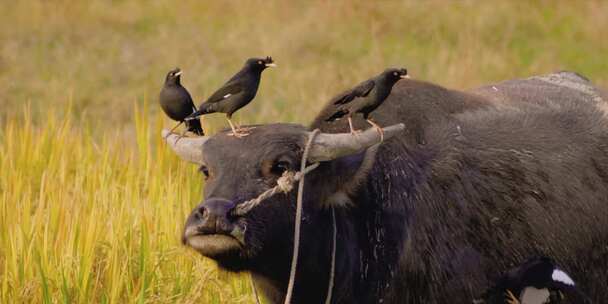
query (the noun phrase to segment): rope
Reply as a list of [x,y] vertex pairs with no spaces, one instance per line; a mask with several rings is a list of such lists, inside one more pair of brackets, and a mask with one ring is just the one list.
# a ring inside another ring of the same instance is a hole
[[[332,295],[333,287],[334,287],[335,269],[336,250],[337,244],[337,229],[336,224],[335,211],[333,207],[331,207],[332,221],[333,228],[332,249],[331,257],[330,274],[328,289],[326,297],[325,304],[331,304]],[[256,304],[261,304],[261,303],[252,275],[248,278],[250,279],[250,284],[253,291],[254,297]]]
[[256,302],[256,304],[261,304],[261,303],[256,287],[253,279],[253,275],[251,273],[249,277],[250,281],[250,284],[254,294],[254,298]]
[[[295,182],[299,180],[296,209],[296,217],[294,226],[294,246],[290,272],[290,278],[284,303],[289,304],[292,298],[299,251],[300,234],[301,226],[304,179],[305,175],[319,166],[319,162],[306,167],[307,160],[310,148],[314,139],[321,130],[315,129],[311,134],[306,145],[302,158],[300,171],[295,173],[290,171],[284,172],[277,182],[276,186],[265,191],[255,198],[244,202],[235,207],[231,213],[233,216],[242,216],[246,214],[266,199],[280,192],[287,193],[291,191]],[[334,284],[335,270],[336,242],[337,229],[336,227],[335,210],[331,208],[333,231],[331,261],[328,290],[325,302],[327,304],[331,303],[332,293]],[[261,303],[252,277],[250,277],[251,287],[254,293],[254,297],[257,304]]]
[[[299,181],[297,198],[296,211],[295,225],[294,230],[294,246],[291,265],[290,276],[285,299],[284,303],[289,304],[293,293],[293,289],[295,281],[295,277],[299,252],[300,230],[302,214],[302,202],[304,183],[304,173]],[[314,139],[320,131],[319,129],[315,129],[311,134],[309,138],[302,157],[300,172],[304,172],[306,168],[306,163],[311,145]]]
[[259,205],[262,201],[273,196],[278,193],[285,193],[290,192],[293,188],[294,183],[301,180],[304,175],[315,169],[319,166],[318,162],[307,167],[302,171],[299,172],[285,171],[281,177],[277,181],[277,186],[276,186],[265,191],[255,198],[244,202],[238,205],[232,210],[231,214],[235,216],[242,216],[246,214],[255,207]]
[[327,294],[326,297],[325,304],[329,304],[331,303],[333,287],[334,287],[335,267],[336,252],[337,242],[336,238],[337,236],[337,229],[336,224],[335,211],[333,207],[331,207],[332,222],[333,226],[332,249],[331,258],[330,275]]

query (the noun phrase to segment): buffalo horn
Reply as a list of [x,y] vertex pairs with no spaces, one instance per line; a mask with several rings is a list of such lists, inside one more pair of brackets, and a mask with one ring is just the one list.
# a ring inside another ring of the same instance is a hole
[[[358,153],[363,151],[375,144],[380,143],[381,137],[377,129],[373,128],[369,128],[361,133],[356,134],[346,133],[331,134],[329,133],[321,133],[316,136],[310,149],[309,160],[311,162],[329,161],[341,157]],[[384,141],[397,134],[405,129],[405,125],[401,123],[383,128],[384,134]]]
[[193,163],[199,164],[203,164],[202,151],[202,145],[208,140],[208,136],[190,137],[180,137],[176,134],[172,133],[170,135],[168,130],[162,130],[162,135],[165,139],[168,144],[177,155],[186,160]]

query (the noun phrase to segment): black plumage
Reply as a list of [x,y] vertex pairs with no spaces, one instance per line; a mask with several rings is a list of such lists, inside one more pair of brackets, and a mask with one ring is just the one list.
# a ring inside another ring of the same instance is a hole
[[555,263],[552,259],[545,257],[535,257],[527,260],[519,266],[512,269],[503,275],[497,282],[495,286],[488,290],[484,296],[485,300],[481,303],[496,304],[529,304],[560,303],[563,299],[567,299],[569,303],[591,303],[586,295],[576,288],[576,285],[569,275],[557,267]]
[[408,77],[406,69],[388,68],[380,74],[372,78],[361,83],[352,89],[341,94],[334,98],[333,103],[338,106],[336,111],[332,115],[325,120],[328,121],[334,121],[346,115],[347,116],[351,132],[355,134],[352,123],[352,116],[356,113],[361,113],[368,123],[377,128],[382,136],[382,129],[369,118],[370,113],[380,106],[385,99],[389,96],[393,86],[398,80]]
[[187,117],[196,111],[196,108],[188,91],[181,84],[181,77],[182,71],[178,68],[177,68],[168,72],[162,89],[160,93],[159,100],[161,107],[168,117],[179,122],[171,131],[171,132],[184,122],[186,125],[186,130],[194,133],[200,136],[204,135],[204,133],[199,119],[186,120]]
[[215,92],[204,102],[200,105],[198,111],[192,114],[188,119],[196,118],[202,115],[216,112],[225,113],[228,121],[232,130],[232,134],[239,137],[247,135],[247,132],[239,128],[235,128],[231,120],[232,114],[249,103],[255,98],[261,79],[261,73],[267,68],[276,66],[270,56],[265,58],[251,58],[246,61],[244,67]]

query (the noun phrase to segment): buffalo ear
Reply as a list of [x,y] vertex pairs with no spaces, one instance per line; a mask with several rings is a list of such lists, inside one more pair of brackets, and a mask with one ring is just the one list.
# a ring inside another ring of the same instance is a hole
[[322,202],[322,207],[341,207],[354,205],[352,198],[358,189],[366,180],[370,171],[374,165],[376,156],[380,143],[373,145],[361,153],[340,158],[332,161],[332,173],[338,175],[336,187],[334,192],[329,194],[326,199]]

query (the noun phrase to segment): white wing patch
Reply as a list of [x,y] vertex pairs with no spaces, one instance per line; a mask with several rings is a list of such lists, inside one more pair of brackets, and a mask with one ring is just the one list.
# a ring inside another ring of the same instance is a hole
[[552,280],[563,283],[569,285],[574,286],[575,284],[573,280],[564,272],[561,270],[556,268],[553,272],[552,275]]
[[520,298],[520,303],[523,304],[541,304],[548,303],[548,298],[549,300],[550,295],[549,291],[545,288],[541,289],[537,289],[533,287],[528,287],[524,289]]
[[231,96],[233,94],[227,94],[223,96],[223,99],[225,99]]

